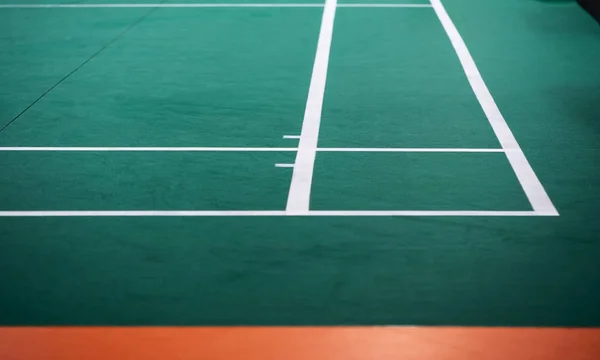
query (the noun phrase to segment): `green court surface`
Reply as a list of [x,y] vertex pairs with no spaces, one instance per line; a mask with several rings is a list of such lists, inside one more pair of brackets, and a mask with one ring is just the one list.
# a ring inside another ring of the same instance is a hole
[[[0,1],[0,325],[304,325],[308,324],[600,326],[600,90],[600,26],[573,1],[509,0],[444,0],[442,8],[438,0],[338,1],[338,6],[308,1],[227,2],[243,6],[192,6],[192,1],[165,1],[158,8],[145,1]],[[330,47],[324,40],[331,11],[336,11]],[[60,7],[39,4],[72,4]]]
[[[500,153],[354,153],[347,154],[321,153],[315,165],[314,183],[311,194],[311,208],[321,210],[456,210],[532,210],[504,155]],[[350,184],[348,178],[354,179]]]
[[186,209],[231,210],[278,210],[285,206],[291,175],[290,170],[274,168],[273,163],[288,163],[294,159],[289,153],[237,153],[225,152],[203,153],[177,152],[135,152],[109,153],[77,152],[61,153],[57,152],[27,153],[9,152],[2,155],[0,165],[10,177],[2,176],[1,184],[3,190],[0,194],[2,210],[105,210]]

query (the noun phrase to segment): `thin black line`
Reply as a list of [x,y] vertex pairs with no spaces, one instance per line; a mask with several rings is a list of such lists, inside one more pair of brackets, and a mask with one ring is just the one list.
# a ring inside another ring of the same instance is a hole
[[[84,66],[117,41],[127,33],[139,24],[154,12],[158,9],[158,7],[154,7],[145,14],[131,24],[125,29],[115,37],[93,54],[77,67],[66,75],[56,83],[48,89],[40,96],[0,129],[0,132],[2,132],[6,129],[18,119],[32,107],[42,99],[59,85]],[[161,4],[166,0],[163,0],[158,3]]]

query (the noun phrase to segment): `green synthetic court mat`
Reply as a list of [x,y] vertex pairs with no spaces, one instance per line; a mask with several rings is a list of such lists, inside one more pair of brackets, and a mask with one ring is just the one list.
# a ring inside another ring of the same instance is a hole
[[389,9],[369,8],[358,10],[354,8],[340,8],[337,13],[335,28],[335,37],[332,47],[328,84],[325,96],[320,144],[324,146],[345,147],[468,147],[498,148],[499,144],[465,77],[454,51],[435,13],[429,9],[393,8]]
[[[314,184],[311,194],[311,208],[322,210],[457,210],[532,210],[527,200],[513,174],[504,154],[498,153],[352,153],[348,154],[330,153],[322,153],[315,164]],[[348,178],[354,179],[352,184],[348,184]]]
[[[318,36],[320,9],[303,9],[183,9],[162,9],[133,29],[124,37],[50,93],[8,130],[0,141],[5,146],[257,146],[290,145],[282,140],[282,134],[299,133],[314,56],[314,39]],[[141,15],[138,9],[67,9],[80,12],[82,16],[72,26],[98,27],[98,38],[106,40]],[[79,39],[67,42],[63,49],[48,48],[50,52],[43,61],[61,64],[67,55],[81,46]],[[32,66],[20,60],[13,76],[27,91],[31,91],[30,81],[39,77],[27,69]],[[50,44],[61,41],[72,29],[54,30],[47,35],[35,35],[36,40]],[[61,19],[67,14],[63,8],[36,13],[38,17],[54,26],[47,18],[57,16]],[[4,15],[23,25],[33,13],[20,11],[16,14]],[[17,41],[28,41],[26,37],[17,32]],[[173,19],[177,19],[177,26],[172,26]]]
[[285,207],[291,172],[274,167],[273,163],[288,163],[294,159],[290,153],[241,153],[220,152],[210,153],[166,152],[153,153],[141,152],[110,153],[72,152],[64,154],[56,152],[36,153],[23,153],[13,152],[3,154],[0,164],[3,170],[0,182],[3,189],[0,202],[3,210],[45,210],[49,209],[66,210],[131,210],[160,209],[191,210],[200,208],[210,210],[277,210]]
[[[304,1],[267,1],[258,6],[191,6],[189,1],[163,2],[159,8],[142,1],[117,2],[101,1],[69,2],[71,7],[41,7],[66,1],[0,1],[0,311],[0,324],[89,325],[390,324],[600,326],[600,222],[600,154],[600,27],[574,2],[523,0],[483,1],[445,0],[443,5],[469,51],[465,54],[443,15],[427,1],[338,1],[330,47],[320,42],[328,9],[323,3]],[[297,214],[290,210],[292,189],[311,205]],[[501,114],[501,120],[479,84],[479,73]],[[321,122],[314,136],[314,113]]]

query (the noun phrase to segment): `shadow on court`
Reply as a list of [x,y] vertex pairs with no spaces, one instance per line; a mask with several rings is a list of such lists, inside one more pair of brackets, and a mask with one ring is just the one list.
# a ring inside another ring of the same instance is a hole
[[576,2],[595,19],[600,23],[600,0],[535,0],[535,1],[547,4],[560,4],[571,3]]
[[553,4],[557,4],[572,3],[576,1],[577,0],[535,0],[535,1],[543,3]]

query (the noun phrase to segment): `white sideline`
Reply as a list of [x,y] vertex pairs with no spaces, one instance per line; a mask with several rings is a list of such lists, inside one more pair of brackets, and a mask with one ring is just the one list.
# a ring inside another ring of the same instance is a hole
[[558,215],[557,211],[531,166],[495,102],[480,73],[464,41],[442,4],[441,0],[430,0],[435,11],[452,44],[472,88],[481,106],[513,169],[533,209],[538,212],[547,213]]

